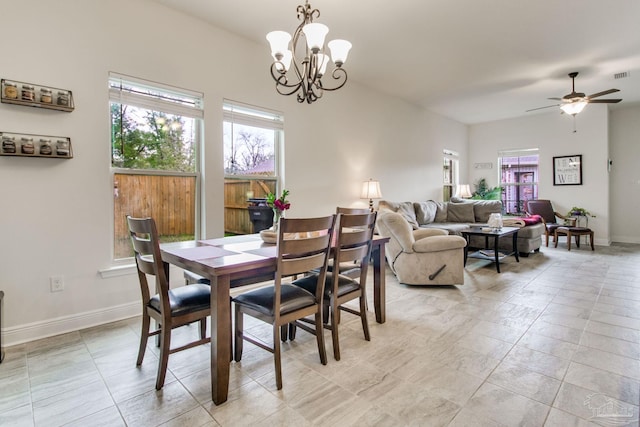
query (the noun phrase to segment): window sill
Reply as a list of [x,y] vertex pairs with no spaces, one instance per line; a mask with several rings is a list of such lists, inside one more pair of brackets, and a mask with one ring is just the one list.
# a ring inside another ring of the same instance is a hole
[[131,264],[116,265],[98,271],[102,278],[104,279],[118,277],[127,275],[131,275],[137,272],[137,269],[135,263]]

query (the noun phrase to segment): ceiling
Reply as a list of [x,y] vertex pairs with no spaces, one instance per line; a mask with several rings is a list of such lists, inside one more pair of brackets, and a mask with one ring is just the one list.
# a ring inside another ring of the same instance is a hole
[[[571,81],[567,74],[575,70],[580,73],[576,80],[576,91],[590,94],[612,88],[622,91],[604,98],[623,98],[613,109],[640,102],[640,1],[635,0],[369,0],[310,0],[311,6],[320,10],[322,16],[314,21],[324,23],[330,30],[327,39],[344,38],[354,45],[345,64],[350,80],[386,93],[398,96],[413,104],[468,124],[484,122],[526,115],[554,112],[555,107],[525,114],[525,110],[554,104],[548,97],[561,97],[571,92]],[[283,30],[292,33],[297,25],[296,8],[304,0],[153,0],[168,7],[202,19],[265,46],[265,74],[271,63],[266,33],[273,30]],[[627,78],[615,79],[614,73],[629,73]]]

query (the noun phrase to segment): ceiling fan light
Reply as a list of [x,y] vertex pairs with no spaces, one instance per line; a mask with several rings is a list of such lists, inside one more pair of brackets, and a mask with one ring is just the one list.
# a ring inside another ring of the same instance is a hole
[[328,44],[329,50],[330,48],[332,58],[337,67],[341,67],[346,61],[349,51],[353,45],[346,40],[337,39],[329,42]]
[[566,113],[566,114],[575,115],[579,113],[584,109],[588,102],[584,101],[578,101],[576,102],[566,103],[561,105],[561,107],[562,111]]
[[303,31],[305,35],[307,42],[308,47],[313,53],[317,53],[324,45],[324,41],[327,34],[329,30],[327,26],[323,24],[317,23],[309,23],[303,27]]
[[291,35],[284,31],[272,31],[266,35],[266,39],[268,40],[270,44],[273,57],[279,60],[285,55],[285,52],[289,51],[289,43],[291,40]]

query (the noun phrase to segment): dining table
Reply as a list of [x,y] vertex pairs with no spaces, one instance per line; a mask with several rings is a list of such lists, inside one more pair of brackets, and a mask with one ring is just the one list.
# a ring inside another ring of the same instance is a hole
[[[274,279],[277,262],[277,245],[265,243],[258,233],[210,239],[165,243],[160,246],[162,259],[166,269],[173,265],[208,278],[211,286],[211,375],[212,401],[217,405],[224,403],[228,395],[230,365],[232,353],[231,325],[231,289]],[[378,323],[385,323],[385,244],[389,241],[388,237],[374,235],[372,242],[373,289],[375,317]]]

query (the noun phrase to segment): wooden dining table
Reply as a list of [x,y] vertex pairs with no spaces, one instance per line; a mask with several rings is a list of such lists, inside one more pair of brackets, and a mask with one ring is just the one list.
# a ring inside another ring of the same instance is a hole
[[[258,234],[253,234],[212,239],[166,243],[161,245],[162,258],[166,268],[171,264],[206,277],[211,281],[211,372],[212,400],[217,406],[227,401],[231,355],[231,315],[230,292],[231,288],[272,280],[276,269],[277,245],[264,243]],[[385,323],[385,244],[390,239],[375,235],[372,246],[374,302],[375,317],[378,323]]]

